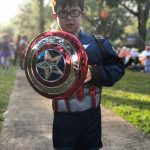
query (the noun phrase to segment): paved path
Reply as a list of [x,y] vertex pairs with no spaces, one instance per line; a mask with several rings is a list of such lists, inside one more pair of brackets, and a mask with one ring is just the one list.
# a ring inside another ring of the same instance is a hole
[[[51,105],[51,101],[43,97],[38,94],[31,88],[26,79],[23,71],[19,70],[17,74],[17,79],[14,86],[10,99],[8,110],[5,114],[6,120],[5,118],[4,126],[0,135],[0,150],[53,150],[52,145],[52,133],[51,135],[53,115]],[[110,111],[102,107],[103,132],[103,140],[104,146],[103,150],[150,150],[150,137],[142,135],[142,133],[122,119],[118,117]]]

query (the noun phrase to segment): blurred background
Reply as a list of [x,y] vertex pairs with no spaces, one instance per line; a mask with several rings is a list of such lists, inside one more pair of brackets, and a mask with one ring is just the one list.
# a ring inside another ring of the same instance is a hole
[[[117,51],[119,57],[123,59],[126,69],[126,73],[121,81],[111,88],[103,88],[103,96],[102,105],[110,109],[141,130],[146,134],[150,134],[150,0],[85,0],[86,3],[85,8],[87,15],[82,25],[82,29],[91,33],[104,35],[109,38],[113,46]],[[42,32],[58,28],[55,21],[51,17],[50,0],[1,0],[0,9],[0,131],[3,125],[4,116],[9,100],[10,95],[16,78],[18,67],[23,70],[24,66],[25,53],[31,40]]]
[[[114,46],[121,46],[136,47],[140,51],[144,50],[146,44],[150,43],[150,4],[149,0],[107,0],[86,0],[86,6],[85,10],[87,11],[87,16],[82,27],[85,30],[94,33],[98,34],[102,34],[110,38]],[[51,11],[50,4],[50,0],[14,0],[10,1],[6,0],[1,2],[0,9],[0,37],[7,33],[14,40],[19,34],[28,35],[28,38],[31,39],[41,32],[53,29],[53,28],[57,28],[56,22],[53,21],[50,17]]]

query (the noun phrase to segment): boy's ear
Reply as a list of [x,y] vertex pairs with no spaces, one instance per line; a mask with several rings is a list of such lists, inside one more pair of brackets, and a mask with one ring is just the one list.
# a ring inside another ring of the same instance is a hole
[[84,10],[82,13],[82,18],[85,18],[86,16],[86,12]]
[[52,12],[51,17],[52,19],[56,19],[57,18],[57,14],[53,13]]

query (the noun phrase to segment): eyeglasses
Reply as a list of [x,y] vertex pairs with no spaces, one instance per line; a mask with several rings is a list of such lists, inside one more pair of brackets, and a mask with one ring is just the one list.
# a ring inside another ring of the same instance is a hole
[[58,12],[57,13],[58,17],[63,18],[67,18],[69,14],[71,17],[79,17],[82,11],[76,9],[74,10],[69,11],[71,12],[64,11],[66,10],[62,10]]

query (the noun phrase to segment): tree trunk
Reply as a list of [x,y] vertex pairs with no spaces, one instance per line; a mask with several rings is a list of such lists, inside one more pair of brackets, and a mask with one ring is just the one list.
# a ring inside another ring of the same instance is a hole
[[138,24],[139,38],[139,51],[141,51],[145,49],[146,34],[146,19],[144,15],[144,11],[146,11],[142,8],[141,4],[138,4]]
[[39,6],[39,26],[40,32],[44,32],[45,28],[45,24],[44,13],[44,0],[40,0],[39,3],[40,1]]

